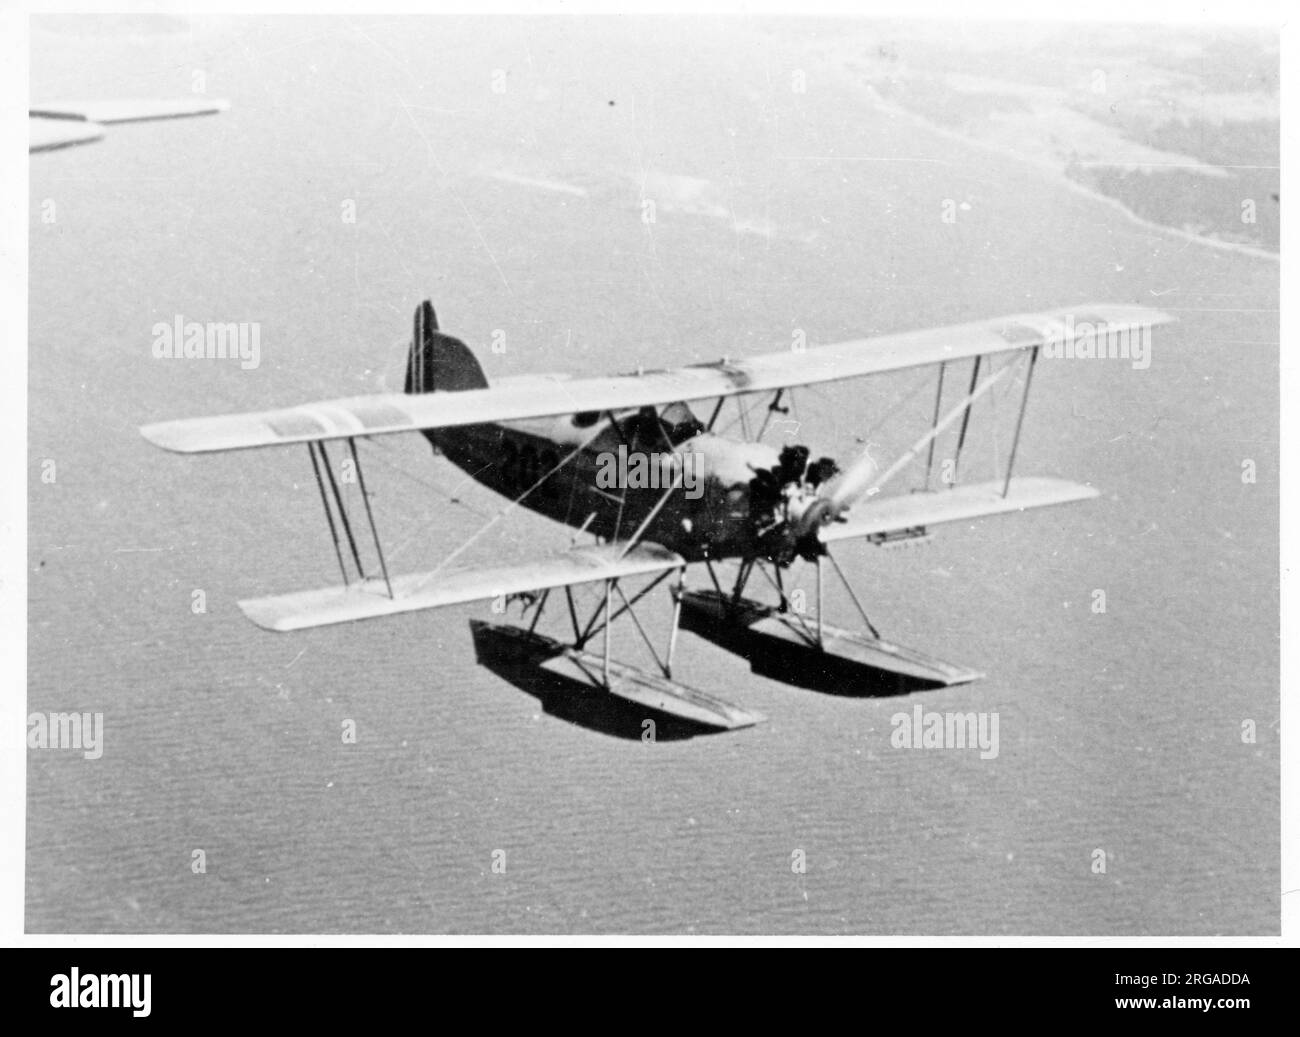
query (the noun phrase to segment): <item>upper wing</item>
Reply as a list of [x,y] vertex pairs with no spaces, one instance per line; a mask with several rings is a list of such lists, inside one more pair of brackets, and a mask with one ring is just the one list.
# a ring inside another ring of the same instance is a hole
[[183,117],[223,112],[229,109],[229,101],[202,97],[193,98],[62,101],[30,106],[28,114],[33,117],[86,121],[99,124],[119,123]]
[[537,378],[511,385],[451,393],[377,395],[312,403],[287,409],[165,422],[142,427],[142,435],[160,447],[182,453],[219,451],[551,416],[587,411],[612,411],[794,387],[1075,340],[1080,324],[1116,335],[1132,334],[1173,319],[1165,313],[1140,306],[1092,305],[1065,310],[1010,316],[993,320],[845,342],[797,351],[790,350],[751,358],[610,377],[542,380]]
[[251,621],[267,629],[281,632],[379,617],[514,594],[621,577],[654,574],[686,566],[683,557],[656,545],[643,543],[629,549],[621,544],[576,548],[565,553],[517,565],[393,576],[391,598],[382,579],[242,601],[239,605]]
[[845,521],[828,524],[819,530],[819,537],[824,544],[862,537],[879,537],[939,524],[1083,500],[1098,496],[1099,491],[1091,487],[1054,478],[1021,477],[1012,479],[1007,494],[1003,495],[1005,483],[1001,480],[891,497],[855,507]]

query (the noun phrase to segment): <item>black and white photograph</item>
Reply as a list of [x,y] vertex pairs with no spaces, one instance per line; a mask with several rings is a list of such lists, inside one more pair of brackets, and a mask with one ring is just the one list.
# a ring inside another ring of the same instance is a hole
[[13,256],[26,336],[11,343],[15,481],[6,495],[14,719],[23,714],[13,872],[22,876],[18,935],[737,938],[1277,938],[1283,936],[1281,462],[1281,25],[1279,17],[1160,13],[871,9],[575,10],[32,12],[28,26],[26,250]]

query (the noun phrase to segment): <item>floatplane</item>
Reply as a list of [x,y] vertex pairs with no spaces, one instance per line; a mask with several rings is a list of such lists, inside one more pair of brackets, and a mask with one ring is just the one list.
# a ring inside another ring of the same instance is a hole
[[[477,642],[655,711],[713,728],[745,728],[764,717],[677,680],[673,665],[682,626],[748,658],[780,656],[831,669],[845,682],[890,674],[933,687],[971,682],[983,674],[883,639],[834,555],[848,541],[884,546],[931,536],[931,527],[1093,498],[1097,489],[1063,479],[1013,474],[1034,372],[1041,351],[1077,345],[1079,338],[1145,336],[1170,316],[1139,305],[1091,305],[673,368],[599,377],[520,375],[491,384],[466,343],[441,331],[430,301],[417,307],[402,391],[323,401],[278,410],[161,422],[140,429],[147,441],[183,455],[306,444],[342,580],[338,586],[245,600],[239,605],[253,624],[282,633],[485,600],[522,602],[528,626],[471,621]],[[593,538],[591,543],[516,564],[392,574],[385,559],[355,441],[405,433],[421,434],[451,463],[497,494]],[[803,387],[921,367],[936,369],[933,417],[923,435],[885,467],[866,451],[844,466],[793,443],[778,449],[752,434],[733,439],[714,429],[728,400],[746,415],[767,400],[768,417],[785,412],[792,393]],[[991,481],[931,485],[936,439],[954,428],[959,459],[975,403],[1000,384],[1022,383],[1006,464]],[[823,615],[823,575],[831,572],[844,582],[862,625],[834,626]],[[327,447],[347,450],[372,543],[363,553],[361,519],[346,507]],[[662,585],[670,608],[667,643],[656,646],[634,609]],[[612,627],[626,615],[656,664],[636,665],[612,656]],[[793,602],[787,570],[799,564],[816,570],[815,607]],[[887,495],[883,488],[924,459],[924,489]],[[745,596],[756,571],[765,575],[776,602]],[[650,458],[658,478],[630,478],[627,458]],[[538,625],[553,594],[567,607],[553,609],[547,628],[563,623],[562,636],[545,635]],[[578,610],[575,587],[601,590],[591,614]],[[708,582],[689,588],[686,574],[694,567]],[[609,459],[618,458],[625,477],[611,479]],[[723,564],[736,574],[720,580]]]

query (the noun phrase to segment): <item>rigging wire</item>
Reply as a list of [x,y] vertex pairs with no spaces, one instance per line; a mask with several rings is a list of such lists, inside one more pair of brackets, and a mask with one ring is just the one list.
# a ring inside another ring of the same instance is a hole
[[413,588],[413,593],[422,590],[429,580],[438,574],[452,561],[466,550],[499,521],[512,511],[548,479],[560,470],[582,451],[587,444],[581,441],[577,446],[522,493],[496,512],[485,524],[448,555],[436,566]]

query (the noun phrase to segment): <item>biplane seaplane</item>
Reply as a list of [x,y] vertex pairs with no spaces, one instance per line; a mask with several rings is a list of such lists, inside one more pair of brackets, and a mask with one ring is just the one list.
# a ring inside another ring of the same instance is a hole
[[[161,448],[187,454],[306,444],[342,579],[338,586],[240,601],[243,612],[259,627],[284,632],[486,600],[523,600],[528,627],[472,621],[477,642],[645,707],[710,728],[743,728],[764,717],[676,680],[673,667],[680,626],[750,658],[784,656],[852,682],[882,675],[931,687],[972,682],[983,674],[887,641],[873,624],[833,552],[850,540],[880,545],[929,536],[932,526],[1086,500],[1099,491],[1063,479],[1013,475],[1035,365],[1044,347],[1088,355],[1123,348],[1171,317],[1141,306],[1093,305],[700,364],[605,377],[521,376],[490,383],[466,343],[440,331],[433,307],[426,300],[416,310],[403,391],[332,400],[269,411],[163,422],[142,427],[144,437]],[[452,464],[511,502],[576,529],[592,542],[518,564],[448,568],[402,575],[389,573],[355,440],[401,433],[420,433]],[[768,400],[769,418],[800,387],[927,366],[936,369],[933,417],[923,435],[886,467],[866,451],[843,466],[800,445],[771,446],[757,437],[731,438],[714,429],[727,401],[752,409]],[[959,459],[975,402],[1012,378],[1023,383],[1006,466],[990,481],[930,487],[936,439],[953,429]],[[863,623],[851,629],[829,624],[823,616],[823,571],[839,576]],[[332,444],[349,454],[374,550],[366,547],[358,515],[350,515],[327,448]],[[655,646],[634,608],[665,581],[671,611],[666,645]],[[623,615],[629,617],[657,666],[638,666],[611,656],[612,627]],[[799,564],[816,571],[816,608],[792,606],[787,570]],[[608,479],[614,458],[651,458],[653,478]],[[925,489],[888,495],[884,488],[925,457]],[[538,623],[554,593],[565,599],[547,624],[564,623],[563,639],[543,634]],[[770,583],[764,602],[745,593],[756,571]],[[573,591],[600,591],[589,616]],[[685,576],[693,566],[708,582],[688,588]]]

